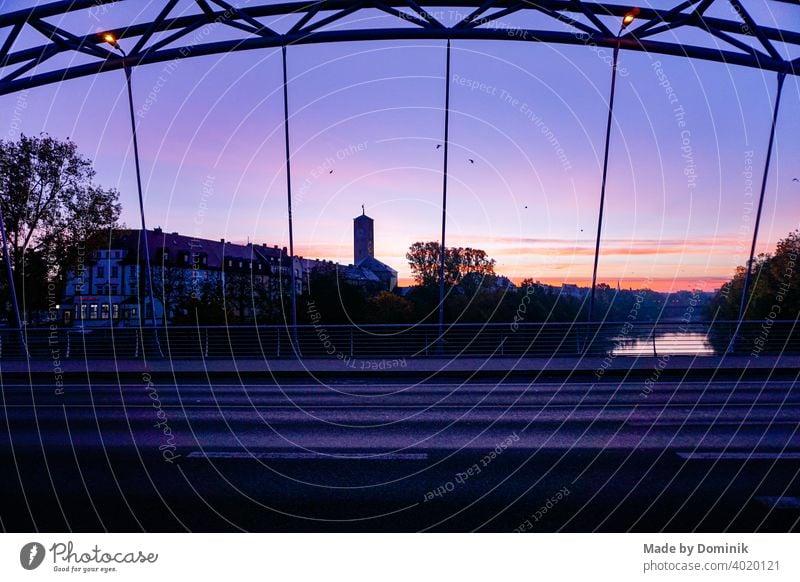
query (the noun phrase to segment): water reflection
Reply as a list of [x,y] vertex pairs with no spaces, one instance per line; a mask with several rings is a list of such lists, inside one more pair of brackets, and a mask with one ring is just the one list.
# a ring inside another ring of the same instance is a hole
[[650,356],[673,355],[716,355],[716,350],[710,342],[707,332],[667,332],[643,337],[635,337],[631,336],[614,338],[614,347],[611,353],[616,356]]

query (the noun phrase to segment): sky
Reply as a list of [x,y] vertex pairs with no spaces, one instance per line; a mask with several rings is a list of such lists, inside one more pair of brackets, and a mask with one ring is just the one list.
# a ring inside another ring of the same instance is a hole
[[[611,72],[610,54],[585,47],[526,42],[453,41],[452,53],[447,245],[483,247],[497,262],[496,271],[517,281],[529,277],[552,284],[590,284],[598,214],[603,148]],[[775,74],[724,64],[624,51],[620,57],[598,280],[616,286],[665,290],[718,288],[748,257],[777,81]],[[352,263],[352,219],[364,208],[375,220],[376,256],[399,271],[401,282],[409,283],[410,273],[404,254],[412,242],[440,238],[445,83],[445,43],[384,41],[289,47],[288,62],[295,251],[300,255]],[[288,245],[280,50],[264,49],[136,67],[133,79],[148,226],[213,239]],[[125,224],[139,226],[131,136],[123,72],[117,71],[0,97],[0,140],[41,133],[74,140],[83,154],[94,161],[97,183],[120,190]],[[800,223],[800,152],[800,81],[786,78],[757,251],[768,251]],[[124,2],[71,15],[60,23],[83,35],[152,16],[160,2]],[[800,8],[772,1],[754,0],[755,14],[764,22],[800,22]],[[230,34],[216,26],[202,32],[212,41]],[[4,0],[0,12],[37,3]],[[180,1],[175,13],[194,12],[194,2]],[[388,25],[388,17],[376,17],[358,25]],[[519,15],[508,20],[509,27],[532,24]],[[686,35],[681,40],[707,44],[705,37]],[[42,38],[22,38],[26,46],[40,44]],[[455,10],[441,10],[446,21]]]

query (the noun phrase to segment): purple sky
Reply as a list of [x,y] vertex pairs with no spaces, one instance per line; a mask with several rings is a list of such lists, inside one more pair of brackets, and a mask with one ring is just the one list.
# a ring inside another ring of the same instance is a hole
[[[519,280],[527,276],[554,283],[589,281],[594,247],[610,68],[605,58],[584,47],[530,43],[458,41],[453,43],[448,244],[482,247],[497,259],[497,271]],[[625,52],[621,54],[616,109],[618,125],[613,129],[599,280],[614,284],[660,288],[718,287],[747,256],[758,194],[776,83],[774,74],[701,61]],[[408,278],[405,251],[413,241],[438,239],[441,213],[442,149],[445,51],[443,43],[372,42],[289,48],[289,61],[296,251],[302,255],[352,261],[352,222],[363,202],[376,223],[376,254]],[[287,245],[280,52],[270,49],[139,67],[134,73],[148,225],[202,237]],[[121,190],[126,224],[138,227],[134,173],[123,73],[114,72],[0,98],[0,129],[4,140],[20,131],[72,138],[95,163],[100,184]],[[787,78],[762,223],[759,250],[767,250],[800,223],[800,153],[800,85],[796,77]],[[72,14],[69,24],[83,34],[115,26],[157,3],[124,3],[101,12]],[[761,13],[761,18],[800,18],[800,8],[771,2],[776,14]],[[748,191],[747,171],[752,171],[752,197]],[[671,104],[665,85],[675,91]]]

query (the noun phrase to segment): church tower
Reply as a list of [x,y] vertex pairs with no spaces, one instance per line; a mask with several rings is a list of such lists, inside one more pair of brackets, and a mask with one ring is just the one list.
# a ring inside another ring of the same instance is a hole
[[354,264],[358,265],[365,259],[374,257],[374,220],[366,215],[362,204],[362,214],[354,219]]

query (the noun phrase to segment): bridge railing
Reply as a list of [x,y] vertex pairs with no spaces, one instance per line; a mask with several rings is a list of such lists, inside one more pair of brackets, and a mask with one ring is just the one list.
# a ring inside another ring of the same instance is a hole
[[0,360],[21,359],[55,360],[168,358],[177,359],[292,358],[324,358],[369,360],[442,357],[523,357],[630,356],[659,357],[665,355],[721,355],[726,353],[751,354],[800,354],[800,333],[797,321],[724,321],[712,323],[636,323],[614,322],[592,323],[456,324],[446,325],[440,337],[438,325],[335,325],[201,327],[121,327],[0,329]]

